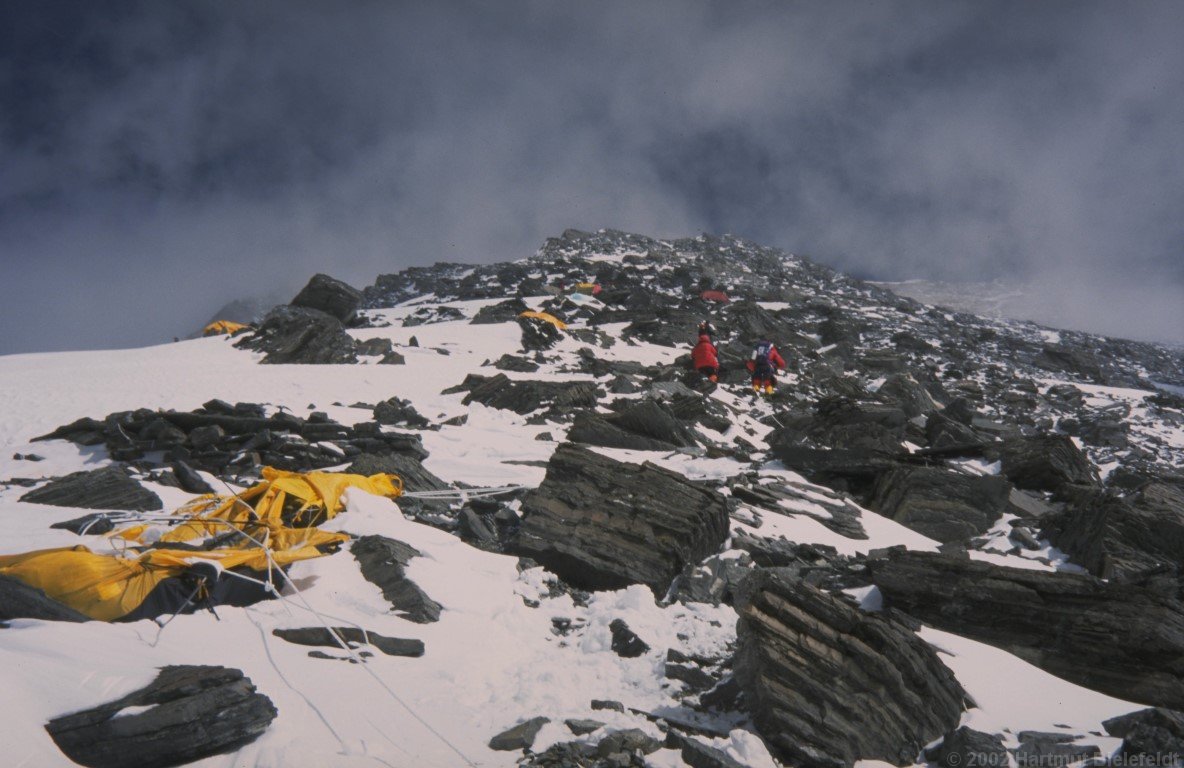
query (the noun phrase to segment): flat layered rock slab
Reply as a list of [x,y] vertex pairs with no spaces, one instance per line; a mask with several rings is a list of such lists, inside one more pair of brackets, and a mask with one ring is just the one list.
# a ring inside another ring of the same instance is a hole
[[529,556],[573,585],[583,589],[615,589],[634,584],[645,584],[661,596],[684,567],[717,552],[729,533],[728,507],[723,496],[676,473],[647,462],[642,465],[619,462],[582,447],[565,442],[552,455],[543,484],[524,499],[522,524],[512,547],[518,554]]
[[1007,567],[963,557],[905,550],[869,563],[873,582],[879,588],[886,608],[895,608],[937,628],[998,647],[1052,674],[1079,685],[1127,700],[1175,709],[1184,709],[1184,607],[1174,578],[1160,585],[1105,582],[1088,575]]
[[838,768],[862,759],[877,759],[897,765],[912,765],[923,746],[957,727],[964,707],[965,693],[931,647],[901,623],[861,610],[778,569],[760,569],[744,583],[736,600],[739,618],[735,672],[759,731],[780,758],[789,764],[814,768]]
[[104,509],[138,511],[155,511],[164,508],[161,499],[154,493],[146,489],[124,471],[116,467],[107,467],[102,469],[77,472],[52,480],[46,485],[23,495],[20,501],[50,505],[91,509]]
[[115,701],[51,720],[44,726],[56,744],[74,762],[92,768],[152,768],[185,764],[206,757],[233,751],[251,742],[264,732],[278,713],[270,699],[257,691],[251,681],[239,670],[216,666],[167,666],[150,685]]

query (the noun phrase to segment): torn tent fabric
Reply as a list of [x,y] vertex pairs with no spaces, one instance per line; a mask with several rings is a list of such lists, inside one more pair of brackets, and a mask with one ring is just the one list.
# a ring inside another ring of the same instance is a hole
[[[212,494],[199,497],[177,512],[182,515],[191,515],[190,519],[160,536],[161,541],[182,542],[203,536],[225,533],[228,523],[238,527],[255,529],[269,538],[272,548],[283,549],[306,537],[316,524],[335,517],[342,508],[341,495],[352,486],[373,494],[393,498],[402,494],[402,480],[395,475],[379,474],[368,476],[323,472],[294,473],[266,467],[262,470],[263,481],[234,496]],[[138,527],[112,534],[140,542],[145,532]]]
[[111,621],[149,618],[187,608],[188,597],[193,596],[197,608],[209,601],[215,604],[247,605],[266,597],[265,585],[220,574],[231,570],[266,583],[270,564],[283,567],[295,561],[322,556],[322,552],[312,545],[280,552],[272,551],[270,563],[267,552],[260,548],[211,550],[151,549],[135,556],[97,554],[80,545],[75,547],[43,550],[0,557],[0,573],[43,591],[48,597],[96,620]]
[[241,330],[249,328],[250,326],[232,321],[228,320],[217,320],[207,325],[203,330],[203,336],[224,335],[231,335]]
[[[349,487],[392,498],[402,494],[402,480],[393,474],[367,476],[322,472],[296,473],[264,468],[262,481],[236,496],[201,495],[172,516],[189,518],[153,537],[157,527],[150,521],[110,534],[114,537],[139,544],[154,538],[154,549],[132,549],[120,554],[98,554],[83,546],[43,550],[0,557],[0,573],[44,592],[48,597],[91,618],[106,621],[129,621],[213,605],[248,605],[267,597],[271,571],[298,561],[321,556],[349,538],[346,534],[321,531],[314,524],[335,517],[343,508],[342,496]],[[210,536],[204,548],[186,542]]]
[[567,324],[552,315],[547,313],[534,311],[524,311],[517,316],[520,318],[531,318],[543,321],[551,324],[561,330],[566,330]]

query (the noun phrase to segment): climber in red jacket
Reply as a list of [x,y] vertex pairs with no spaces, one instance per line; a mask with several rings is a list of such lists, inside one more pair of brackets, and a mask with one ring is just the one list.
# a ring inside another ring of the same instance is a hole
[[708,334],[704,333],[699,336],[698,342],[692,350],[692,365],[713,383],[717,382],[719,366],[717,350]]
[[786,369],[786,362],[781,356],[772,342],[762,339],[757,343],[747,364],[747,368],[753,375],[752,381],[753,391],[758,393],[772,394],[776,385],[775,375],[778,370]]

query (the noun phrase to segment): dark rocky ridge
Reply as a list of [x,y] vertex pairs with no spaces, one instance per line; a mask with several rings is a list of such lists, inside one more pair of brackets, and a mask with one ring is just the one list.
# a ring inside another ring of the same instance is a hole
[[1170,577],[1155,583],[1107,583],[1086,575],[1005,567],[968,558],[922,552],[902,551],[870,564],[873,583],[880,589],[886,607],[899,609],[932,626],[999,647],[1061,678],[1122,699],[1178,709],[1184,707],[1184,610],[1177,579]]
[[[83,418],[36,439],[66,439],[84,446],[105,445],[111,458],[147,468],[161,467],[182,460],[187,466],[221,476],[254,475],[264,465],[292,471],[304,471],[337,465],[365,454],[400,455],[416,463],[428,456],[418,435],[383,431],[375,421],[347,427],[315,413],[307,419],[283,412],[267,416],[262,405],[242,403],[233,405],[213,399],[194,412],[139,410],[113,413],[100,420]],[[328,449],[319,443],[332,443],[338,450]]]

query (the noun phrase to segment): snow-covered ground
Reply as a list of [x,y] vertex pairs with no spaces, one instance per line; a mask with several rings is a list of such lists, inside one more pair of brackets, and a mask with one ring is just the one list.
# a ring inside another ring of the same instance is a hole
[[[633,714],[591,710],[592,699],[611,699],[640,710],[688,713],[675,695],[682,686],[661,674],[667,647],[690,654],[723,655],[735,638],[735,613],[729,606],[658,604],[645,586],[595,594],[586,607],[549,594],[543,569],[517,570],[518,558],[483,552],[444,532],[404,518],[396,502],[351,490],[346,511],[324,527],[354,534],[381,534],[409,543],[425,555],[412,561],[407,574],[444,608],[440,622],[421,626],[395,616],[377,587],[363,579],[348,551],[294,565],[285,599],[178,617],[163,630],[154,622],[73,624],[18,620],[0,632],[0,739],[8,766],[69,765],[42,727],[52,717],[114,699],[146,684],[166,664],[211,664],[239,668],[276,704],[280,715],[262,737],[237,753],[204,759],[199,766],[505,766],[519,755],[487,749],[488,738],[519,721],[540,715],[552,718],[536,739],[535,750],[572,738],[564,718],[596,718],[611,728],[640,727],[658,737],[658,727]],[[400,322],[415,306],[380,312],[391,326],[350,331],[357,339],[389,338],[406,358],[406,365],[299,366],[258,364],[259,355],[235,349],[227,338],[207,338],[133,350],[22,355],[0,358],[0,478],[45,478],[107,463],[103,449],[81,449],[65,441],[31,442],[32,438],[78,418],[138,408],[190,410],[213,398],[266,404],[304,416],[316,409],[347,425],[370,419],[370,409],[350,406],[400,396],[434,422],[466,414],[466,424],[423,433],[427,468],[447,481],[479,485],[540,484],[545,462],[567,429],[559,424],[530,425],[522,415],[462,403],[463,394],[440,394],[470,373],[494,374],[484,363],[518,351],[520,334],[517,324],[472,325],[456,321],[403,328]],[[965,713],[964,723],[990,731],[1048,730],[1099,731],[1101,719],[1139,708],[1056,679],[999,650],[927,628],[921,636],[934,645],[979,706]],[[859,511],[868,540],[847,539],[816,520],[827,511],[806,499],[777,515],[763,514],[759,528],[736,521],[735,530],[832,546],[847,554],[893,545],[934,550],[936,543],[873,512]],[[308,649],[271,636],[275,628],[317,626],[323,621],[425,642],[422,658],[375,656],[362,664],[308,657]],[[26,487],[0,487],[0,554],[79,544],[78,535],[48,525],[80,515],[81,511],[20,502]],[[606,454],[629,461],[652,460],[692,478],[726,477],[741,468],[730,459],[605,450]],[[713,743],[747,766],[776,765],[750,726],[736,720],[712,723],[732,735]],[[623,618],[654,649],[638,658],[622,659],[610,650],[609,622]],[[669,362],[679,351],[646,344],[617,344],[602,355],[646,363]],[[725,388],[714,395],[737,411],[738,427],[759,435],[768,430]],[[682,766],[677,752],[663,749],[648,758],[653,766]],[[176,489],[152,485],[170,509],[189,498]],[[588,378],[547,368],[536,374],[507,374],[512,378]],[[806,485],[803,479],[771,463],[762,473]],[[569,619],[575,629],[565,636],[552,632],[555,618]],[[1089,397],[1126,400],[1126,392],[1097,389]],[[571,360],[580,344],[568,337],[557,350]],[[469,317],[488,301],[452,303]],[[1000,553],[989,556],[1009,564],[1029,561]],[[111,545],[92,535],[85,542],[97,550]],[[13,458],[29,452],[45,457],[40,463]],[[1107,754],[1117,742],[1098,739]]]

